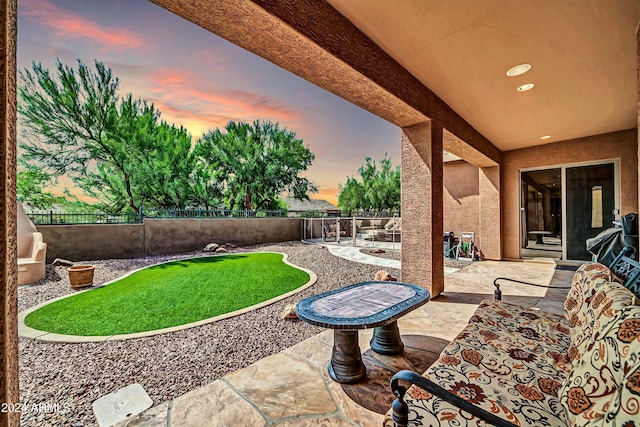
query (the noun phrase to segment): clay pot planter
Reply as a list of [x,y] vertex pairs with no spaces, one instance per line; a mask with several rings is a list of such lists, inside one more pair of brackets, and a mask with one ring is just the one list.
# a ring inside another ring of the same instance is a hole
[[91,265],[80,265],[78,266],[72,266],[67,269],[69,275],[70,285],[74,289],[83,287],[92,286],[93,282],[95,266]]

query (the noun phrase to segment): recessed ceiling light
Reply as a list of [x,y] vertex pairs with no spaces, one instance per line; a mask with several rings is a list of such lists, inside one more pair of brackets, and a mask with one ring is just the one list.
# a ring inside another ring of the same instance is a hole
[[506,74],[508,76],[512,76],[510,77],[522,75],[531,69],[531,65],[529,64],[522,64],[515,66],[508,70]]
[[552,137],[549,135],[544,135],[546,136],[541,136],[540,139],[543,140],[549,139]]
[[517,91],[524,92],[522,91],[527,91],[531,89],[535,86],[533,83],[528,83],[522,85],[517,88]]

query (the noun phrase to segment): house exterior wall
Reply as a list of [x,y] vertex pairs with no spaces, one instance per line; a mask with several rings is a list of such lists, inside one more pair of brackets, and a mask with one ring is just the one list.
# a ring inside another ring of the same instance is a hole
[[462,160],[444,163],[444,195],[443,199],[444,203],[444,215],[443,222],[445,232],[453,231],[457,237],[462,232],[475,232],[477,236],[480,230],[479,219],[479,169],[475,166]]
[[502,196],[502,215],[503,257],[507,259],[520,259],[519,244],[519,220],[520,216],[519,195],[519,170],[527,168],[542,168],[560,165],[601,160],[620,159],[620,207],[622,215],[631,212],[638,212],[638,142],[637,129],[622,131],[557,142],[535,147],[504,152],[503,159],[501,180]]
[[132,258],[150,255],[172,254],[192,251],[201,249],[209,243],[247,245],[297,240],[301,240],[301,219],[291,218],[258,218],[254,219],[145,219],[143,224],[92,224],[70,225],[42,225],[37,227],[47,245],[47,263],[52,262],[56,257],[73,261],[115,258]]

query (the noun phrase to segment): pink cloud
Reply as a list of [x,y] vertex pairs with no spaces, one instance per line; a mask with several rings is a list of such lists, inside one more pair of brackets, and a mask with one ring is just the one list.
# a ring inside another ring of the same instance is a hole
[[177,106],[161,102],[157,102],[153,105],[162,113],[161,119],[171,123],[185,126],[194,138],[198,138],[205,132],[213,128],[223,127],[231,120],[235,120],[235,118],[227,115],[219,114],[204,113],[181,105]]
[[33,21],[52,29],[55,36],[64,38],[87,39],[100,46],[99,49],[103,51],[143,48],[147,44],[141,37],[127,29],[103,26],[95,22],[58,7],[46,0],[20,0],[20,13]]
[[[163,118],[169,121],[173,120],[186,126],[198,137],[197,131],[205,130],[223,126],[230,120],[253,120],[257,118],[283,122],[289,125],[299,120],[299,114],[291,110],[279,102],[266,96],[249,91],[220,88],[210,84],[200,77],[187,70],[160,68],[145,81],[149,97],[163,114]],[[188,126],[188,122],[199,125]]]

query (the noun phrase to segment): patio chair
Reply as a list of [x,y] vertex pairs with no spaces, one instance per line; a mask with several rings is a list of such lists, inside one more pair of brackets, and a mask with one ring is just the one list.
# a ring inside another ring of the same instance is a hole
[[475,239],[475,232],[461,232],[458,244],[456,248],[456,260],[462,260],[473,261],[476,257],[476,248],[474,243]]
[[36,228],[29,218],[25,214],[21,204],[18,202],[17,215],[17,221],[18,277],[18,284],[21,285],[35,282],[44,278],[45,276],[46,253],[47,245],[43,241],[43,236]]
[[394,218],[385,225],[384,230],[385,239],[391,241],[395,241],[399,242],[401,240],[402,218]]
[[[327,225],[323,225],[323,241],[327,241],[328,238],[335,238],[336,241],[340,241],[337,235],[336,225],[334,224],[329,224]],[[340,237],[345,237],[346,235],[346,231],[344,230],[340,230]]]

